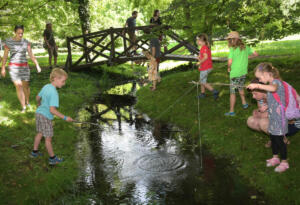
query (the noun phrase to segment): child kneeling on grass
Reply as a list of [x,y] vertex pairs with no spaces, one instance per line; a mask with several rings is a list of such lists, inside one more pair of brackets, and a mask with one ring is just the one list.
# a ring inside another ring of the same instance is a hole
[[35,136],[34,145],[33,151],[32,151],[30,156],[34,158],[43,155],[37,151],[41,140],[44,135],[45,139],[45,145],[49,155],[49,164],[54,165],[59,163],[63,161],[63,159],[58,157],[54,154],[51,142],[53,135],[53,127],[52,122],[54,115],[69,122],[73,122],[73,119],[62,114],[56,109],[59,107],[59,96],[56,88],[60,88],[64,86],[68,76],[64,70],[56,68],[51,71],[50,77],[50,84],[45,85],[36,97],[38,107],[36,111],[36,127],[37,135]]
[[[288,132],[288,121],[285,116],[285,112],[281,108],[282,105],[285,106],[285,89],[282,82],[281,82],[278,70],[269,63],[260,63],[255,69],[254,74],[259,80],[259,81],[267,85],[259,84],[252,83],[246,87],[250,89],[258,89],[267,91],[268,115],[269,121],[268,132],[270,135],[273,157],[266,161],[266,166],[269,167],[279,165],[275,168],[275,172],[282,172],[286,171],[289,167],[287,160],[287,147],[284,141],[284,137]],[[272,93],[277,93],[280,99],[281,104],[277,102]],[[281,159],[281,163],[278,154],[280,153]]]

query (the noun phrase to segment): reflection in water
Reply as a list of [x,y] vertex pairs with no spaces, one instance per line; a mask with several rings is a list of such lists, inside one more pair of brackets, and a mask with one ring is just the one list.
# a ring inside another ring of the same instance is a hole
[[134,103],[134,98],[127,95],[119,96],[115,94],[100,95],[96,100],[98,104],[86,108],[91,114],[91,120],[100,123],[103,127],[102,131],[96,129],[92,125],[86,129],[81,130],[82,139],[78,146],[81,162],[82,171],[80,179],[81,191],[91,193],[91,199],[99,199],[106,204],[192,204],[242,204],[259,204],[259,200],[251,201],[250,196],[257,193],[245,186],[237,175],[232,175],[236,172],[226,165],[226,160],[216,160],[204,151],[204,168],[200,170],[200,162],[199,155],[188,150],[182,150],[175,138],[186,137],[183,132],[173,132],[179,128],[158,122],[153,122],[148,118],[136,112],[132,107]]

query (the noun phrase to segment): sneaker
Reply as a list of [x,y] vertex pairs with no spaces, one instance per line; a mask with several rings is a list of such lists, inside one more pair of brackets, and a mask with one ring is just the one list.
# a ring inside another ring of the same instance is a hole
[[219,97],[219,90],[218,92],[217,90],[213,92],[213,96],[216,101]]
[[271,167],[276,165],[279,164],[280,164],[280,159],[276,157],[274,157],[265,161],[267,162],[266,165],[267,167]]
[[200,99],[202,99],[206,97],[205,93],[201,93],[198,97]]
[[60,163],[63,162],[63,158],[58,158],[56,155],[54,159],[49,158],[49,164],[51,165],[55,165]]
[[21,113],[25,113],[26,111],[26,106],[24,106],[21,111]]
[[244,104],[242,105],[243,109],[247,109],[249,106],[247,102],[246,104]]
[[29,156],[32,158],[36,158],[40,156],[43,156],[43,154],[39,152],[34,153],[33,151],[32,151]]
[[274,171],[277,172],[281,173],[282,172],[286,171],[289,167],[289,164],[286,162],[282,162],[279,164],[280,165],[276,167]]
[[235,112],[228,112],[224,114],[226,115],[224,116],[235,116]]

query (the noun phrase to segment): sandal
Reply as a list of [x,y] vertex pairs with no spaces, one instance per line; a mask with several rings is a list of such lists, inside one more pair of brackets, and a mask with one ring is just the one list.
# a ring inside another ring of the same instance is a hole
[[271,167],[276,165],[279,164],[280,164],[280,159],[278,157],[274,157],[265,161],[267,162],[266,165],[267,167]]
[[279,166],[276,167],[274,171],[277,172],[281,173],[282,172],[286,171],[289,167],[289,164],[286,162],[281,162]]

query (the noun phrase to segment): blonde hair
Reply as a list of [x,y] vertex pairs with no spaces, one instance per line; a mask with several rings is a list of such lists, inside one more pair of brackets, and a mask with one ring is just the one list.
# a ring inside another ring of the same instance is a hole
[[281,79],[278,69],[274,67],[271,63],[265,62],[258,64],[255,69],[254,72],[255,74],[257,71],[262,72],[267,72],[272,74],[273,78],[277,79]]
[[68,75],[63,69],[59,68],[54,68],[51,73],[50,76],[50,82],[53,82],[54,80],[54,78],[65,76],[67,79]]
[[198,34],[196,38],[199,40],[203,41],[204,43],[205,41],[206,46],[208,46],[210,48],[209,38],[208,38],[207,34],[203,33],[199,35]]
[[229,47],[233,47],[234,49],[238,47],[241,49],[239,50],[244,50],[246,46],[245,46],[244,42],[240,39],[236,38],[228,38],[228,45]]

